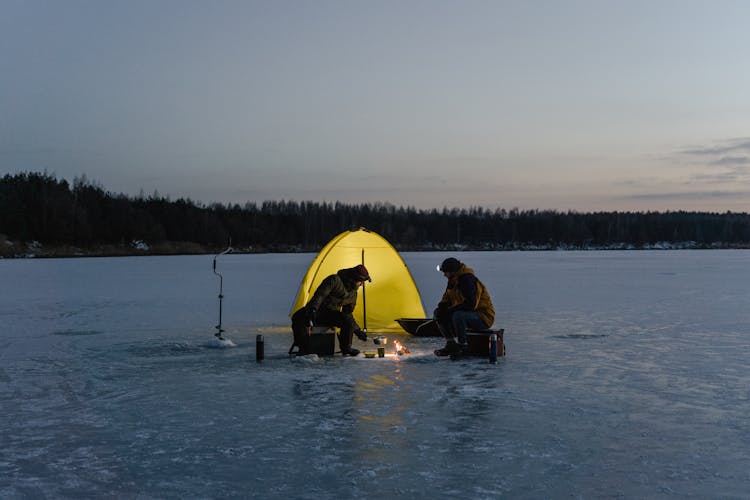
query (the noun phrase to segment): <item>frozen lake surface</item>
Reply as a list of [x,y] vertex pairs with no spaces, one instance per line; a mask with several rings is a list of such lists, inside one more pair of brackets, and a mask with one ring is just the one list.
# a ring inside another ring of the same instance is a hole
[[[750,483],[750,251],[615,251],[603,252],[453,253],[475,270],[491,291],[497,312],[496,327],[505,328],[508,356],[495,365],[476,359],[455,362],[434,357],[431,352],[444,343],[438,339],[401,336],[412,353],[405,357],[290,359],[289,309],[312,254],[229,255],[218,258],[218,270],[224,274],[223,324],[237,348],[209,348],[218,318],[218,279],[211,271],[212,256],[158,257],[0,261],[0,407],[0,498],[473,498],[748,498]],[[429,315],[446,283],[434,267],[450,253],[404,253]],[[266,361],[255,362],[255,338],[264,334]],[[355,348],[376,347],[355,340]]]

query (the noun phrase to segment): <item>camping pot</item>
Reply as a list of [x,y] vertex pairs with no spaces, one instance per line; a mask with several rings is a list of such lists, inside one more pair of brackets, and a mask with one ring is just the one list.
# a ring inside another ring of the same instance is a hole
[[387,344],[387,337],[382,336],[378,336],[373,339],[374,344],[378,345],[383,344],[383,345]]

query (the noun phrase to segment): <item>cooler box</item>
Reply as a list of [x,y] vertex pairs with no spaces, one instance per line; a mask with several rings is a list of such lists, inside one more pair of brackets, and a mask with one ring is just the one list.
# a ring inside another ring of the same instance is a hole
[[321,327],[314,327],[310,336],[310,352],[318,355],[319,356],[330,356],[334,355],[335,347],[335,331],[329,328]]
[[490,335],[493,334],[497,335],[497,350],[498,357],[504,356],[504,352],[503,337],[504,329],[498,329],[494,330],[476,331],[467,331],[468,354],[471,355],[489,357],[490,341]]

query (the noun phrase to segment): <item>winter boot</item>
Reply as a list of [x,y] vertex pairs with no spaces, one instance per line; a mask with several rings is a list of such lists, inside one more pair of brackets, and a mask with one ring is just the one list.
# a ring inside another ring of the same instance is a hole
[[434,353],[437,356],[450,356],[456,354],[461,353],[463,349],[462,345],[450,339],[443,348],[435,350]]
[[360,352],[358,349],[350,347],[346,348],[341,348],[342,355],[349,356],[357,356]]
[[310,338],[307,331],[307,327],[303,325],[293,323],[293,343],[292,348],[290,348],[289,354],[293,354],[292,349],[293,351],[294,346],[298,346],[298,350],[295,354],[299,356],[306,355],[310,353]]
[[341,348],[342,355],[354,356],[358,355],[360,351],[351,347],[352,341],[353,331],[349,330],[345,331],[343,328],[338,335],[340,350]]

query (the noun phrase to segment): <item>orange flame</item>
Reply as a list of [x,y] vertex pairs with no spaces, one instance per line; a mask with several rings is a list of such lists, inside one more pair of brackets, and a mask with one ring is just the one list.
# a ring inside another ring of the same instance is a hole
[[394,347],[397,355],[401,355],[408,354],[410,353],[408,349],[399,342],[398,341],[394,341]]

